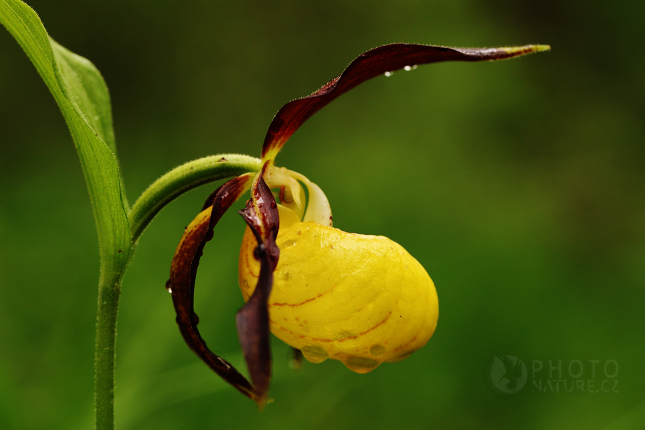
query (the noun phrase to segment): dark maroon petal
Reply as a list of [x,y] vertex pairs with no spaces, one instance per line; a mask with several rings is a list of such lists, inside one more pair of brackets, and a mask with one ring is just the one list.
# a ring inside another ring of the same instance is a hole
[[220,192],[222,188],[225,184],[219,187],[208,196],[204,203],[202,207],[202,211],[212,206],[217,196]]
[[271,375],[271,361],[268,301],[273,283],[273,273],[277,265],[279,257],[279,249],[275,242],[279,226],[278,210],[273,195],[260,174],[252,187],[252,198],[247,202],[247,206],[240,212],[258,240],[258,245],[254,253],[255,258],[259,260],[261,264],[258,282],[253,293],[246,304],[236,315],[238,334],[257,397],[258,405],[262,408],[265,404],[270,383]]
[[408,44],[391,44],[379,47],[366,52],[355,59],[345,70],[341,75],[333,79],[311,95],[292,101],[283,106],[274,118],[269,127],[262,150],[262,160],[273,159],[277,153],[295,131],[311,116],[334,99],[358,85],[376,76],[404,68],[404,67],[443,61],[477,61],[505,59],[543,50],[549,48],[541,45],[530,45],[512,48],[452,48],[426,45]]
[[199,214],[193,222],[186,229],[175,254],[171,268],[171,276],[167,286],[171,293],[177,316],[176,319],[184,339],[190,348],[214,371],[221,377],[251,399],[257,400],[257,395],[252,385],[229,363],[212,352],[206,345],[197,328],[198,318],[193,309],[195,279],[198,265],[206,242],[213,238],[213,228],[226,211],[248,188],[252,180],[252,174],[246,174],[231,180],[218,189],[209,208]]
[[260,174],[256,177],[251,190],[251,199],[247,201],[247,205],[243,210],[239,211],[252,230],[259,244],[263,244],[268,247],[271,247],[270,252],[278,252],[275,256],[276,265],[279,252],[275,242],[279,228],[279,218],[277,206],[275,199],[272,193],[263,178],[266,170],[271,163],[267,161],[264,164]]
[[236,321],[239,338],[255,391],[258,405],[261,409],[266,402],[271,376],[271,361],[270,338],[268,306],[268,299],[273,283],[273,273],[271,260],[263,245],[259,245],[255,254],[261,263],[261,268],[257,286],[249,301],[237,312]]

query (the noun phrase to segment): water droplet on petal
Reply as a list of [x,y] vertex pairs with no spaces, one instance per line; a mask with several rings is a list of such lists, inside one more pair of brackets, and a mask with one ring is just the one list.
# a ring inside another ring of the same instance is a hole
[[172,285],[170,280],[169,279],[166,283],[165,287],[168,292],[171,293],[172,293]]
[[384,73],[385,77],[389,77],[393,75],[393,72],[391,71],[387,71]]
[[302,352],[304,357],[309,361],[313,363],[320,363],[326,360],[329,356],[327,352],[321,347],[312,345],[307,345],[302,348]]
[[407,71],[415,70],[418,66],[419,65],[408,65],[404,67],[404,70]]
[[350,355],[346,359],[342,360],[346,367],[353,371],[357,373],[363,374],[368,372],[376,368],[380,364],[379,361],[363,357]]
[[382,345],[373,345],[370,349],[370,353],[371,355],[376,356],[383,355],[386,351],[386,347],[385,347]]

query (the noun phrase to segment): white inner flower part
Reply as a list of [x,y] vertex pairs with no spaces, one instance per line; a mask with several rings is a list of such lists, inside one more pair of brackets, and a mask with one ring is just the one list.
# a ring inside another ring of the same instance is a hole
[[300,183],[290,175],[290,171],[283,167],[279,168],[273,166],[266,170],[264,178],[269,188],[280,188],[285,187],[284,191],[284,195],[281,196],[281,200],[282,205],[294,211],[301,220],[305,210],[305,193]]
[[[325,226],[332,226],[332,214],[329,202],[321,188],[304,176],[299,173],[289,170],[283,167],[278,168],[274,166],[266,170],[264,178],[267,184],[271,188],[279,188],[283,189],[281,196],[281,204],[295,212],[300,219],[304,222],[310,221]],[[300,183],[301,182],[307,186],[309,197],[306,209],[304,204],[305,198],[304,190]]]
[[309,197],[307,208],[303,220],[305,222],[311,221],[326,226],[332,226],[332,214],[329,202],[321,188],[304,176],[296,172],[288,171],[289,174],[296,179],[302,182],[308,187]]

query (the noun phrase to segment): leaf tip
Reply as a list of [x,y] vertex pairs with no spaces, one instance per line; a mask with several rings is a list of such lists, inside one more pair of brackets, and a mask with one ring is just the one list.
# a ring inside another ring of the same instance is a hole
[[539,52],[548,51],[551,49],[550,45],[542,44],[536,45],[529,45],[514,47],[505,47],[499,48],[504,51],[512,57],[520,56]]

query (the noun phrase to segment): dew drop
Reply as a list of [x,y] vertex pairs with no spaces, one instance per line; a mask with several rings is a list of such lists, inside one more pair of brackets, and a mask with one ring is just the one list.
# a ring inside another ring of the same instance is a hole
[[168,280],[165,285],[166,290],[170,293],[172,293],[172,285],[170,280]]
[[377,356],[382,355],[385,353],[386,349],[383,345],[373,345],[370,349],[370,354],[374,356]]
[[384,73],[385,77],[389,77],[393,75],[393,72],[391,71],[387,71]]
[[340,331],[334,338],[334,340],[338,341],[342,341],[348,338],[351,338],[357,336],[353,333],[348,331]]
[[327,352],[322,348],[318,346],[310,345],[306,345],[301,350],[304,357],[309,361],[313,363],[320,363],[326,360],[329,356]]
[[418,65],[408,65],[404,67],[404,70],[407,71],[415,70],[418,66]]
[[283,272],[285,273],[280,273],[278,276],[280,280],[287,281],[289,280],[290,276],[289,272]]
[[342,362],[351,370],[357,373],[363,374],[368,372],[374,369],[380,364],[379,361],[363,357],[357,356],[350,356]]

